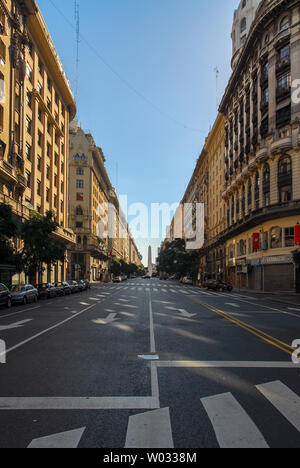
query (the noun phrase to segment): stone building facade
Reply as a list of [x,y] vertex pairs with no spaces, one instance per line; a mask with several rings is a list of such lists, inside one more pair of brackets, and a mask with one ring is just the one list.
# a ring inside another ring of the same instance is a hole
[[[0,0],[0,201],[10,205],[15,215],[22,221],[27,220],[32,209],[43,215],[49,210],[53,211],[59,227],[54,237],[68,249],[75,243],[74,233],[68,228],[68,133],[69,121],[73,119],[76,113],[76,105],[59,57],[38,6],[34,0]],[[53,269],[48,269],[34,282],[59,281],[66,278],[67,262],[58,262]],[[20,242],[16,239],[15,248],[21,248]],[[25,281],[24,275],[14,281]]]
[[295,248],[295,228],[300,222],[300,102],[295,97],[293,86],[300,77],[300,2],[291,0],[261,1],[244,46],[240,54],[219,109],[226,116],[225,133],[225,183],[223,195],[226,205],[226,228],[220,241],[226,244],[228,278],[236,286],[242,286],[264,291],[279,290],[292,291],[295,287],[295,269],[292,259],[292,252]]

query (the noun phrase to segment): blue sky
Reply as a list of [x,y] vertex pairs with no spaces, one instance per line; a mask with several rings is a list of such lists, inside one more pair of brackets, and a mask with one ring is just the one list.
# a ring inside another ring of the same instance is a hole
[[[83,129],[91,131],[97,144],[102,148],[107,160],[106,166],[113,185],[117,187],[118,194],[127,194],[129,203],[172,203],[180,201],[194,169],[196,160],[201,151],[205,138],[216,116],[216,82],[214,68],[219,68],[219,95],[222,96],[230,75],[231,43],[230,36],[234,9],[239,5],[237,0],[79,0],[81,34],[88,44],[82,38],[80,45],[78,119]],[[74,0],[37,0],[73,89],[75,90],[76,56]],[[144,239],[136,241],[146,262],[147,256],[147,246],[152,243],[154,256],[161,240]]]

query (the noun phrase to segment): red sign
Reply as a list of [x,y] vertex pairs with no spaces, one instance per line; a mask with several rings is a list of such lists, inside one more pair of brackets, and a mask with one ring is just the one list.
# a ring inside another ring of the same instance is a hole
[[295,244],[296,246],[300,246],[300,225],[296,225],[298,226],[295,226]]
[[260,248],[260,234],[258,233],[254,233],[253,236],[253,249],[254,251],[258,251]]

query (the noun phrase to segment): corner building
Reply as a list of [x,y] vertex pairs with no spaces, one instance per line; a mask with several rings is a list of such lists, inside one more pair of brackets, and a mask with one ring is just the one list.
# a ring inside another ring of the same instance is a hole
[[295,291],[295,266],[293,262],[292,253],[296,248],[295,232],[300,221],[300,104],[293,87],[300,76],[300,2],[295,0],[268,1],[264,0],[260,3],[244,45],[233,68],[233,72],[219,110],[226,117],[225,130],[225,183],[223,197],[226,204],[226,228],[221,236],[226,248],[227,277],[236,286],[248,287],[255,290],[274,291],[272,290]]

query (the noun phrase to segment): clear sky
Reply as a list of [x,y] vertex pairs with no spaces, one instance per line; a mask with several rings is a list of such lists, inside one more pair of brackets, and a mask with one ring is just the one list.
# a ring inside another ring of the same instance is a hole
[[[216,86],[215,67],[219,68],[219,96],[222,96],[230,75],[231,43],[230,37],[234,10],[240,2],[235,0],[79,0],[81,41],[80,45],[78,119],[83,129],[91,131],[98,146],[102,148],[107,160],[106,166],[113,185],[117,188],[118,195],[127,194],[129,204],[139,202],[150,207],[151,203],[167,203],[172,204],[181,200],[208,132],[216,117]],[[74,0],[37,0],[74,91],[76,81],[76,50]],[[154,257],[161,240],[144,239],[136,242],[147,264],[147,247],[151,242]]]

